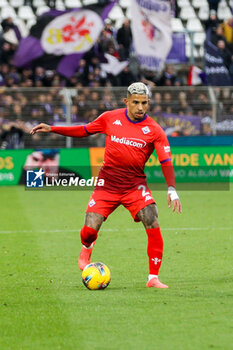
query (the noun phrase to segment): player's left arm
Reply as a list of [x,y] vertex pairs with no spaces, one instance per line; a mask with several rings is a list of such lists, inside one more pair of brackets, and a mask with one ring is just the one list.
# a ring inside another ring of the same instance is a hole
[[154,144],[161,166],[162,171],[168,188],[167,198],[168,202],[168,208],[172,207],[172,211],[174,212],[181,213],[182,211],[182,207],[181,202],[177,193],[175,186],[175,178],[174,167],[173,167],[171,154],[170,147],[167,137],[164,131],[160,128],[155,141]]

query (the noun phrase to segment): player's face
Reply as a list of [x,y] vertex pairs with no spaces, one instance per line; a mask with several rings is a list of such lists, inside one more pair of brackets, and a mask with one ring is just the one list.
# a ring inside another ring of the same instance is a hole
[[143,95],[133,94],[127,98],[124,99],[125,102],[127,106],[128,112],[128,117],[133,121],[140,121],[144,116],[148,108],[149,103],[149,99],[147,95]]

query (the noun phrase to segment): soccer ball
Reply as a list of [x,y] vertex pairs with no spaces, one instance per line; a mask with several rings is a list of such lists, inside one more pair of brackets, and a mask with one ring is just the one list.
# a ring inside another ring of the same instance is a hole
[[88,289],[93,290],[104,289],[109,285],[111,278],[111,274],[109,268],[104,264],[100,262],[95,262],[97,263],[91,263],[87,265],[84,269],[82,273],[82,280],[84,284]]

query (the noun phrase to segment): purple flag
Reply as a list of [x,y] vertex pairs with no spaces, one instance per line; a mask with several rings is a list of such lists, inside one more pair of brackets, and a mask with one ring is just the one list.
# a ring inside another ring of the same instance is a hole
[[24,67],[31,63],[36,59],[38,64],[50,69],[55,69],[61,74],[68,78],[72,77],[78,66],[82,55],[90,50],[97,40],[104,26],[104,20],[117,1],[118,0],[110,0],[103,5],[98,4],[87,6],[82,8],[65,11],[52,10],[39,17],[37,23],[31,28],[29,36],[21,40],[17,51],[14,58],[14,64],[18,67]]
[[205,71],[207,79],[207,84],[213,86],[231,86],[232,84],[231,78],[229,72],[219,51],[217,47],[207,40],[205,43]]
[[183,33],[173,33],[172,36],[172,46],[171,51],[170,51],[166,60],[166,63],[174,64],[179,63],[183,63],[187,62],[187,60],[185,48],[185,34]]

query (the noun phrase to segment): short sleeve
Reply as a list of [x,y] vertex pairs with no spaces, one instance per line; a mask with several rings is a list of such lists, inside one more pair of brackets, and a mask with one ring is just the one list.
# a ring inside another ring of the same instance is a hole
[[88,134],[103,133],[105,133],[106,127],[106,122],[107,112],[106,112],[102,114],[97,118],[93,121],[85,125],[85,129]]
[[163,163],[171,160],[171,155],[170,146],[167,137],[165,133],[161,127],[159,127],[156,131],[156,138],[154,142],[154,146],[160,163]]

